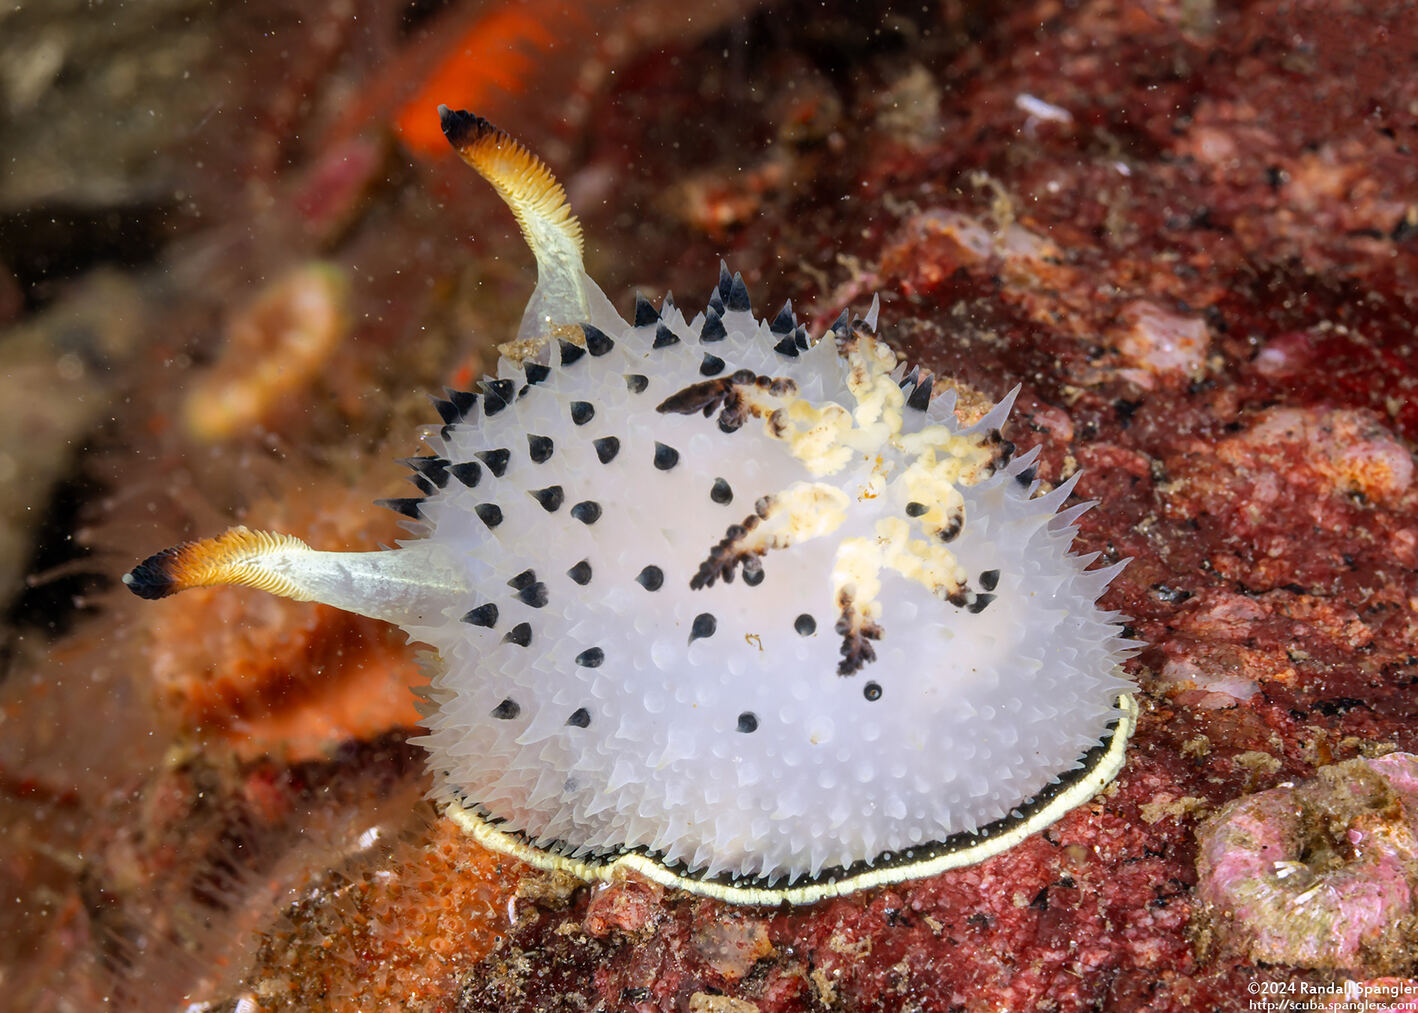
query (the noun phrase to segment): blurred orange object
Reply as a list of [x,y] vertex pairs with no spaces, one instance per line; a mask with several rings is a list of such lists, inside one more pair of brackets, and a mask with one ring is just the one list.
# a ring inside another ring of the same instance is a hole
[[[479,17],[452,44],[416,92],[397,112],[394,125],[407,147],[423,155],[442,157],[448,153],[448,144],[440,128],[436,108],[440,104],[473,109],[486,108],[493,95],[522,93],[540,57],[570,35],[568,22],[579,22],[578,9],[562,3],[519,3],[499,6]],[[559,39],[548,26],[561,21]]]
[[200,442],[215,442],[247,434],[255,427],[274,428],[302,402],[302,393],[319,377],[349,332],[348,283],[342,268],[318,262],[296,267],[274,281],[232,317],[219,359],[187,395],[182,409],[186,431]]

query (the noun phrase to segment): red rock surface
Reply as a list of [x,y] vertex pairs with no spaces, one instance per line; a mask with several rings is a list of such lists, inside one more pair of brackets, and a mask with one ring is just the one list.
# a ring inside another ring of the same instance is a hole
[[[821,323],[881,292],[884,333],[914,359],[993,398],[1022,383],[1011,440],[1042,447],[1041,475],[1052,482],[1083,468],[1080,549],[1133,560],[1104,601],[1131,616],[1143,712],[1126,768],[1110,791],[1014,850],[979,866],[798,911],[738,910],[633,884],[579,888],[529,875],[504,926],[477,921],[490,955],[434,975],[414,958],[450,937],[427,912],[458,904],[458,877],[412,877],[401,902],[380,899],[380,953],[399,953],[422,984],[415,1008],[473,1010],[1048,1011],[1246,1009],[1251,982],[1331,986],[1334,976],[1301,968],[1250,966],[1221,947],[1194,947],[1196,824],[1232,798],[1310,776],[1318,765],[1418,744],[1418,497],[1411,480],[1418,374],[1418,16],[1402,2],[1167,3],[1032,1],[1003,6],[780,3],[744,9],[726,23],[711,4],[637,4],[644,18],[678,15],[686,27],[667,37],[604,13],[598,42],[577,13],[546,6],[547,37],[588,40],[503,82],[488,113],[553,162],[587,226],[590,271],[622,307],[633,290],[707,294],[721,254],[746,275],[760,311],[789,297]],[[220,114],[172,137],[185,212],[156,268],[137,273],[146,342],[98,352],[115,417],[94,433],[78,474],[107,482],[45,540],[89,530],[109,577],[177,536],[218,531],[261,495],[297,499],[319,481],[400,481],[388,457],[414,451],[413,424],[431,419],[419,393],[479,372],[489,346],[514,330],[532,270],[508,217],[455,160],[417,157],[385,139],[434,69],[447,70],[449,33],[482,17],[461,6],[362,1],[274,24],[260,1],[206,25],[234,53],[194,77]],[[366,828],[382,819],[410,755],[366,742],[327,754],[321,775],[350,788],[325,796],[249,790],[253,768],[286,786],[297,769],[235,761],[229,743],[167,730],[145,704],[148,654],[131,601],[92,596],[67,636],[46,645],[35,607],[19,608],[0,705],[12,732],[0,745],[0,878],[5,885],[0,957],[10,995],[29,1009],[88,1009],[118,981],[130,1009],[166,1008],[149,997],[257,998],[273,1008],[352,1008],[370,968],[345,947],[257,946],[256,929],[300,939],[351,914],[348,895],[319,888],[352,859],[347,837],[303,850],[301,827]],[[351,327],[335,379],[313,381],[308,413],[216,449],[197,447],[172,423],[199,369],[219,357],[222,323],[288,267],[318,255],[349,273]],[[301,895],[241,891],[264,902],[211,903],[187,887],[211,861],[213,828],[260,825],[260,862],[228,847],[229,882],[249,883],[280,858]],[[206,918],[201,946],[138,956],[118,942],[161,901],[172,919]],[[412,814],[362,870],[394,877],[437,834]]]

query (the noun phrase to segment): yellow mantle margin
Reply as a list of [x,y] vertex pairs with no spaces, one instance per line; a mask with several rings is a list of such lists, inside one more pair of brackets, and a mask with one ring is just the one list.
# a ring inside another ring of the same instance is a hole
[[1006,817],[975,835],[962,834],[948,842],[914,847],[863,871],[827,870],[803,885],[752,885],[763,881],[745,880],[741,886],[730,880],[695,878],[664,864],[652,854],[640,851],[575,859],[531,846],[519,835],[503,832],[474,811],[455,801],[446,804],[443,813],[482,845],[545,870],[564,872],[584,880],[606,882],[634,874],[668,887],[730,903],[749,905],[804,905],[866,889],[932,876],[949,870],[975,864],[1006,851],[1093,798],[1116,777],[1124,764],[1126,745],[1137,723],[1138,706],[1132,693],[1118,697],[1120,715],[1110,735],[1090,757],[1089,765],[1073,774],[1064,788],[1020,817]]

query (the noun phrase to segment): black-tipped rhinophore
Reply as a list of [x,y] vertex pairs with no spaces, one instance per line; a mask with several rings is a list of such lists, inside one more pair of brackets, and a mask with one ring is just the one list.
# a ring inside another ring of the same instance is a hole
[[438,110],[441,128],[446,138],[454,148],[462,148],[488,133],[496,132],[497,128],[480,116],[459,110],[453,110],[445,105],[439,105]]
[[132,593],[143,599],[152,600],[162,599],[175,592],[176,588],[171,569],[173,561],[191,542],[166,549],[147,558],[122,577],[122,581]]

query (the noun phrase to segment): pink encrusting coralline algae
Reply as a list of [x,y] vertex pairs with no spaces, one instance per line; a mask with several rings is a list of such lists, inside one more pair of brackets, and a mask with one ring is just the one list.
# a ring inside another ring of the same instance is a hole
[[1322,768],[1315,779],[1246,796],[1225,806],[1199,827],[1198,896],[1207,905],[1202,913],[1216,945],[1251,960],[1362,974],[1411,973],[1418,953],[1418,755],[1393,753],[1377,759],[1354,759]]

